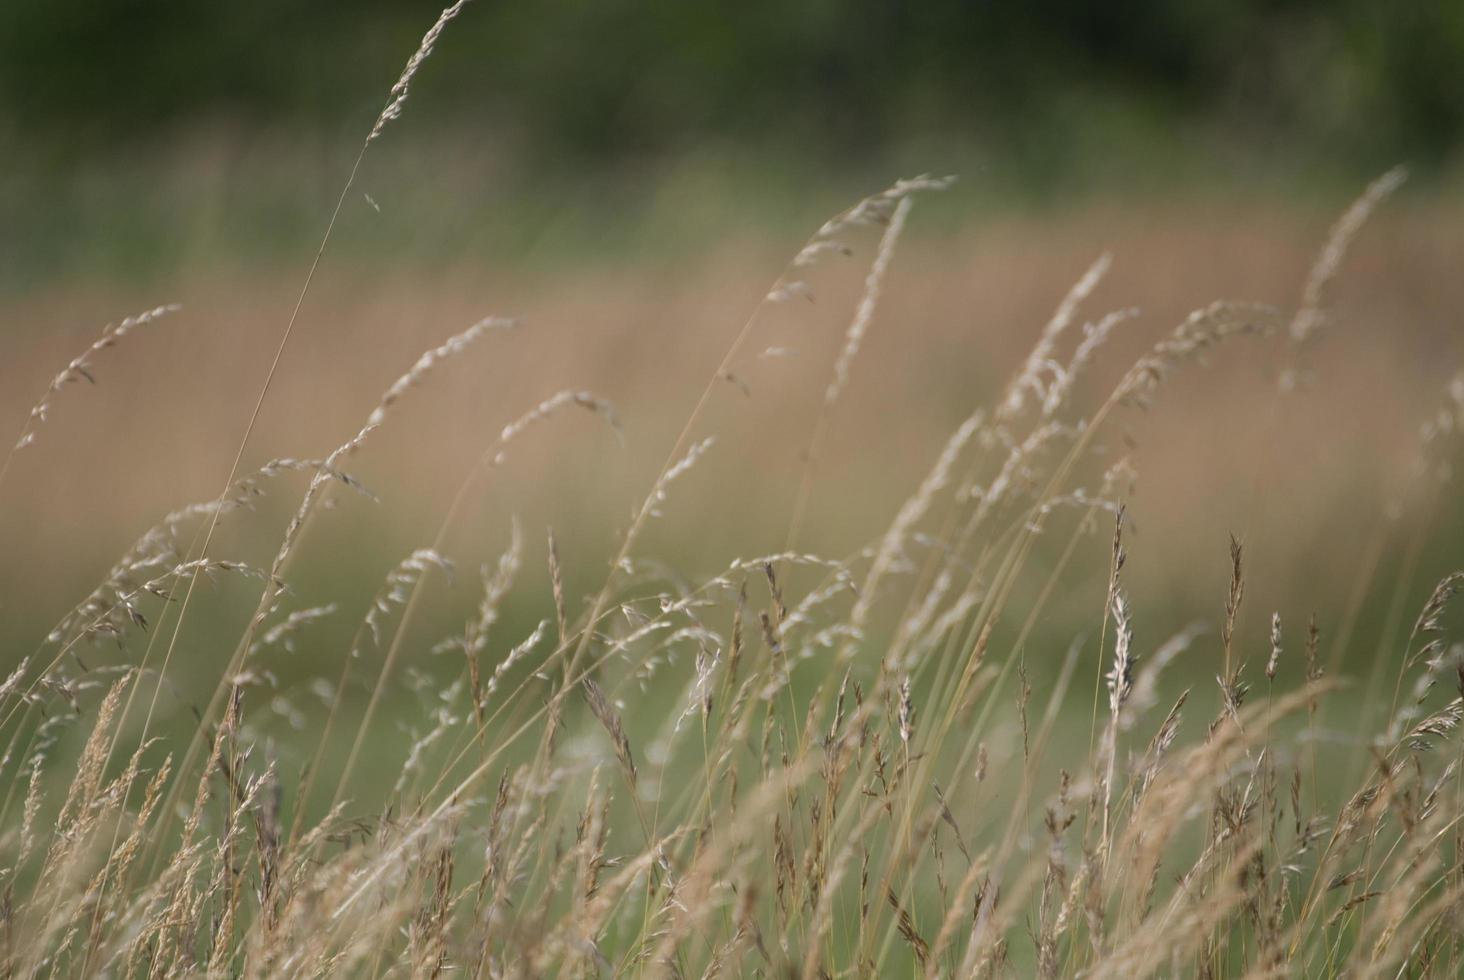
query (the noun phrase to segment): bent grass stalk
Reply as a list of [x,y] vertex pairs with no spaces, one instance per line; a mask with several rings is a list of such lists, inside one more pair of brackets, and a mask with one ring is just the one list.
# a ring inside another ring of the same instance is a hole
[[[389,98],[359,150],[331,213],[285,327],[276,346],[264,381],[256,398],[218,500],[220,505],[233,485],[304,305],[349,193],[354,185],[369,147],[380,135],[387,124],[400,116],[410,83],[448,23],[460,13],[469,0],[458,0],[442,11],[438,19],[425,35],[392,89]],[[160,678],[167,675],[197,583],[197,571],[190,575],[181,605],[159,669]],[[206,559],[216,531],[220,512],[216,508],[207,521],[199,556]],[[157,703],[156,692],[149,706],[143,732],[150,727]],[[195,746],[190,746],[179,772],[186,772],[196,754]],[[217,708],[225,678],[211,703],[210,714]],[[274,583],[267,581],[261,603],[265,603]],[[171,794],[163,812],[170,813],[176,800]]]

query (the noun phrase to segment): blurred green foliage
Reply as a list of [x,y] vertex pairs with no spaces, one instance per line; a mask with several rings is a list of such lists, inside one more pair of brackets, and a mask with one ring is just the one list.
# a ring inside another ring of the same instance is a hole
[[[1358,0],[1158,0],[1097,4],[1081,0],[879,0],[858,4],[813,0],[748,0],[734,5],[626,0],[545,0],[524,4],[478,0],[454,23],[417,83],[409,110],[489,133],[531,158],[566,166],[601,165],[721,139],[832,159],[878,154],[885,147],[951,136],[995,147],[1039,175],[1075,162],[1062,137],[1080,120],[1139,119],[1143,133],[1202,127],[1221,149],[1241,143],[1255,151],[1294,150],[1366,173],[1403,158],[1424,169],[1449,162],[1464,133],[1464,3],[1380,4]],[[0,7],[0,126],[59,159],[221,118],[253,124],[359,129],[379,108],[387,88],[439,9],[440,0],[258,0],[240,5],[199,0],[112,0],[101,5],[9,0]]]

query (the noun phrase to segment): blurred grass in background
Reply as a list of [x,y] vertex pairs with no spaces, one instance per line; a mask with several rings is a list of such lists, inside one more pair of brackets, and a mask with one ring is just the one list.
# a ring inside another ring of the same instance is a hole
[[[1449,4],[1420,4],[1384,10],[1360,0],[1173,4],[1155,1],[1097,7],[1072,0],[979,3],[882,1],[853,7],[814,0],[786,3],[759,0],[730,7],[553,0],[528,7],[483,2],[459,23],[417,88],[411,115],[423,124],[472,128],[512,147],[534,167],[561,171],[631,162],[723,141],[846,167],[851,158],[887,166],[887,154],[912,141],[968,138],[1033,181],[1081,171],[1094,163],[1071,152],[1075,131],[1112,127],[1123,119],[1164,148],[1203,132],[1241,158],[1267,155],[1275,147],[1367,172],[1403,156],[1426,168],[1449,159],[1464,131],[1464,97],[1453,80],[1464,45],[1464,13]],[[0,16],[0,104],[13,126],[63,157],[149,143],[170,130],[216,120],[352,136],[374,117],[381,80],[393,78],[438,8],[427,0],[330,1],[301,5],[272,0],[243,6],[132,0],[99,8],[64,7],[38,0],[14,0]]]
[[[587,387],[617,403],[626,445],[577,416],[544,429],[478,494],[450,546],[460,585],[435,582],[411,635],[412,669],[435,669],[427,650],[472,606],[476,568],[503,549],[514,513],[534,546],[556,527],[574,598],[597,588],[617,538],[729,338],[809,232],[832,213],[901,174],[959,172],[957,188],[919,207],[817,472],[806,547],[847,556],[907,497],[952,427],[999,392],[1072,282],[1105,250],[1115,269],[1084,315],[1137,304],[1145,314],[1117,336],[1086,394],[1094,394],[1191,309],[1219,297],[1292,307],[1334,215],[1380,170],[1406,160],[1414,180],[1359,239],[1337,288],[1334,322],[1305,398],[1282,399],[1269,347],[1224,353],[1168,392],[1158,417],[1134,413],[1110,453],[1137,446],[1130,587],[1164,612],[1140,623],[1151,643],[1221,609],[1230,531],[1248,538],[1252,593],[1285,605],[1287,623],[1345,618],[1356,573],[1376,550],[1378,593],[1363,604],[1344,656],[1361,665],[1396,640],[1395,608],[1452,567],[1464,529],[1447,501],[1393,523],[1388,508],[1413,451],[1412,437],[1460,361],[1461,140],[1464,136],[1464,7],[1346,3],[745,4],[721,10],[683,4],[477,3],[456,22],[415,83],[405,115],[372,150],[349,200],[246,461],[322,455],[356,430],[382,390],[424,350],[487,313],[524,315],[527,329],[475,352],[411,398],[356,466],[383,506],[348,497],[314,529],[294,581],[297,607],[337,602],[340,611],[276,666],[281,686],[331,673],[385,574],[432,535],[446,503],[484,444],[509,420],[559,387]],[[108,355],[94,389],[70,390],[3,490],[0,533],[14,559],[0,564],[5,664],[19,660],[143,530],[170,507],[215,495],[330,208],[390,81],[440,7],[430,2],[74,5],[12,0],[0,10],[0,412],[18,425],[46,381],[109,320],[170,300],[186,310]],[[798,354],[756,363],[708,458],[673,497],[643,550],[694,576],[780,547],[808,435],[874,242],[860,241],[856,260],[826,271],[816,302],[772,315],[764,341]],[[185,731],[254,604],[255,585],[224,582],[192,609],[165,713]],[[1038,682],[1102,607],[1107,542],[1100,533],[1046,610],[1027,652]],[[299,489],[289,481],[221,534],[221,554],[266,564]],[[547,576],[539,574],[504,610],[503,642],[520,638],[546,613]],[[422,709],[400,686],[378,737],[388,744]],[[1215,665],[1200,656],[1175,676],[1210,679]],[[1256,608],[1248,626],[1261,638],[1269,610]],[[134,658],[102,645],[86,659]]]
[[[966,200],[990,207],[1054,213],[1092,197],[1190,196],[1215,186],[1340,202],[1369,177],[1403,159],[1426,186],[1457,172],[1464,106],[1456,68],[1464,57],[1464,13],[1454,4],[1419,4],[1384,10],[1363,2],[1142,3],[1099,7],[1084,3],[751,3],[732,6],[553,2],[526,6],[474,3],[415,83],[410,110],[371,159],[365,188],[383,207],[377,236],[340,236],[345,257],[389,264],[597,256],[609,247],[672,250],[750,230],[799,229],[897,174],[933,169],[964,174]],[[0,15],[0,290],[68,276],[135,278],[232,261],[289,269],[315,246],[326,205],[379,106],[379,92],[437,12],[431,0],[218,5],[140,0],[84,8],[30,0],[12,0]]]

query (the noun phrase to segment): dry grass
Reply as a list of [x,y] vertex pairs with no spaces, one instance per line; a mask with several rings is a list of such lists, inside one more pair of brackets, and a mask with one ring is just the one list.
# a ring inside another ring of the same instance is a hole
[[[869,376],[903,227],[947,182],[902,181],[834,218],[810,239],[691,388],[695,401],[628,509],[616,498],[602,573],[589,579],[574,536],[533,533],[493,510],[508,543],[471,586],[479,598],[446,636],[420,637],[437,578],[455,579],[472,501],[560,416],[583,409],[601,442],[621,435],[621,414],[603,397],[573,388],[528,401],[473,447],[432,533],[386,574],[323,683],[291,685],[288,665],[341,605],[309,601],[291,581],[337,491],[369,493],[354,471],[452,364],[486,345],[510,361],[519,332],[489,317],[407,363],[351,436],[322,458],[278,458],[248,477],[238,473],[261,414],[224,451],[236,461],[221,494],[172,512],[140,538],[0,685],[0,967],[7,976],[1283,976],[1457,976],[1464,965],[1464,793],[1456,743],[1464,705],[1464,648],[1452,638],[1459,572],[1428,588],[1417,581],[1428,536],[1444,523],[1464,419],[1464,379],[1439,390],[1362,553],[1324,616],[1255,585],[1256,536],[1190,563],[1227,570],[1214,595],[1218,632],[1188,626],[1164,641],[1168,596],[1134,577],[1148,541],[1133,533],[1140,411],[1162,419],[1207,358],[1260,361],[1272,420],[1303,409],[1328,340],[1329,296],[1363,220],[1399,182],[1387,175],[1337,225],[1291,310],[1229,301],[1205,304],[1130,358],[1118,342],[1134,311],[1094,312],[1111,260],[1100,259],[1070,292],[989,409],[971,407],[921,468],[889,467],[909,496],[837,554],[809,551],[806,524],[830,490],[830,442],[849,421],[845,394]],[[786,475],[792,508],[765,508],[751,542],[703,576],[655,556],[668,536],[695,535],[758,478],[758,444],[705,480],[739,417],[803,450]],[[824,376],[806,389],[810,418],[759,415],[759,397],[824,266],[871,254],[852,316],[834,334]],[[242,594],[249,611],[216,664],[192,725],[179,732],[157,710],[198,641],[193,597],[209,579]],[[1389,610],[1366,686],[1347,693],[1339,669],[1369,595]],[[125,339],[119,327],[66,367],[20,433],[22,446],[96,352]],[[310,479],[281,536],[253,505],[300,471]],[[1254,494],[1293,488],[1325,502],[1314,473],[1280,473],[1247,459]],[[460,3],[424,39],[366,144],[400,111],[410,81]],[[1044,620],[1061,602],[1085,625],[1057,656]],[[381,728],[386,695],[420,705],[406,739]],[[1403,571],[1384,577],[1378,555],[1399,538]],[[1165,670],[1217,682],[1167,692]],[[587,476],[573,495],[596,501],[610,492]],[[276,376],[304,294],[268,368]],[[72,754],[64,729],[85,732]]]
[[[1317,738],[1330,696],[1314,621],[1301,658],[1287,655],[1282,612],[1271,613],[1265,638],[1245,636],[1246,550],[1233,539],[1210,722],[1183,720],[1204,697],[1186,690],[1156,724],[1160,672],[1197,639],[1190,631],[1146,654],[1140,625],[1155,614],[1125,585],[1124,492],[1130,463],[1107,452],[1115,421],[1135,403],[1155,408],[1200,356],[1254,336],[1274,345],[1279,399],[1298,343],[1281,311],[1230,302],[1204,306],[1155,344],[1085,413],[1071,394],[1123,317],[1095,317],[1071,340],[1106,260],[1073,289],[998,404],[958,427],[887,528],[844,557],[787,552],[742,560],[703,582],[675,575],[640,553],[638,535],[678,501],[678,489],[716,447],[701,415],[710,403],[747,397],[726,379],[752,328],[712,372],[703,401],[647,492],[600,589],[578,605],[567,597],[553,536],[544,557],[552,587],[530,635],[496,638],[496,626],[529,554],[520,534],[484,578],[476,611],[447,645],[462,666],[425,694],[426,719],[379,798],[353,780],[381,693],[398,683],[411,614],[452,538],[458,505],[449,507],[431,548],[418,549],[389,574],[342,661],[341,693],[353,671],[376,672],[344,766],[329,772],[338,696],[312,759],[293,779],[281,773],[269,711],[271,667],[335,607],[297,605],[284,584],[329,485],[360,486],[343,468],[438,366],[507,322],[487,319],[431,350],[388,388],[360,431],[322,460],[277,460],[211,504],[181,509],[148,533],[3,685],[8,772],[5,961],[12,974],[543,974],[547,973],[960,975],[1396,973],[1406,963],[1446,976],[1458,968],[1457,770],[1449,747],[1460,717],[1459,652],[1445,630],[1457,575],[1425,597],[1405,649],[1390,658],[1395,691],[1378,733],[1334,747]],[[137,696],[160,655],[154,619],[180,630],[166,600],[203,573],[262,580],[260,600],[190,744],[156,744]],[[1107,596],[1093,595],[1096,641],[1076,641],[1047,691],[1032,689],[1024,639],[1073,560],[1102,546],[1090,530],[1110,515]],[[314,475],[268,571],[195,552],[200,530],[299,468]],[[1435,494],[1464,414],[1457,383],[1443,392],[1397,498],[1407,507]],[[895,245],[886,230],[813,430],[817,442],[851,379]],[[463,486],[504,463],[508,446],[565,405],[616,415],[588,393],[565,392],[529,409],[488,444]],[[1089,754],[1051,759],[1057,727],[1079,709],[1074,683],[1080,661],[1096,665]],[[49,774],[57,706],[93,718],[69,783]],[[90,667],[75,655],[104,638],[142,652],[135,667]],[[861,222],[900,228],[914,200],[900,186]],[[1062,541],[1055,567],[1031,567],[1037,541]],[[1330,767],[1352,760],[1358,783],[1342,795]],[[1020,752],[1001,721],[1006,704],[1020,716]],[[1306,289],[1309,323],[1321,323],[1320,289]],[[1323,255],[1327,278],[1341,261],[1334,244]],[[66,785],[55,811],[42,791]]]

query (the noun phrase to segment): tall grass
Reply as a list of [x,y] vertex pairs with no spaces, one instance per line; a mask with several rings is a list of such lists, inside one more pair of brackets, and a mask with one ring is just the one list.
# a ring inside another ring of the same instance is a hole
[[[1338,671],[1321,650],[1332,624],[1247,592],[1246,543],[1232,538],[1218,634],[1190,628],[1166,640],[1145,634],[1156,605],[1127,587],[1130,460],[1119,421],[1141,407],[1161,412],[1173,379],[1208,355],[1269,357],[1281,399],[1299,397],[1311,348],[1325,339],[1329,288],[1365,218],[1402,180],[1395,172],[1378,180],[1335,227],[1293,313],[1233,301],[1202,305],[1134,363],[1105,396],[1083,404],[1081,383],[1132,311],[1083,317],[1110,259],[1100,259],[1072,290],[994,406],[973,409],[924,473],[903,474],[909,499],[851,555],[799,551],[798,536],[843,391],[859,384],[861,350],[908,218],[949,184],[945,178],[902,181],[833,218],[810,238],[735,336],[627,524],[600,586],[583,600],[567,593],[561,557],[574,543],[516,525],[503,558],[482,570],[479,603],[458,631],[431,649],[455,665],[445,683],[404,668],[426,655],[407,628],[436,576],[457,574],[449,554],[468,492],[561,409],[581,409],[620,432],[614,407],[589,392],[567,390],[532,407],[487,442],[428,546],[412,551],[383,582],[319,697],[271,688],[271,658],[310,642],[310,625],[338,610],[302,602],[288,582],[312,519],[335,488],[367,492],[345,468],[438,364],[484,342],[512,344],[511,321],[488,318],[427,352],[388,389],[358,432],[320,459],[277,459],[210,500],[167,514],[0,684],[0,966],[8,976],[1124,976],[1459,975],[1464,797],[1455,732],[1464,713],[1464,649],[1450,638],[1450,608],[1464,573],[1415,596],[1406,578],[1392,593],[1418,611],[1404,643],[1380,657],[1362,699],[1384,722],[1333,741]],[[806,299],[808,269],[873,249],[869,273],[811,428],[794,512],[767,516],[785,552],[728,558],[720,575],[690,579],[642,552],[643,531],[672,507],[684,516],[716,503],[679,496],[686,475],[716,448],[707,406],[744,397],[739,369],[766,308]],[[257,605],[191,735],[179,739],[154,724],[193,587],[207,577],[258,584]],[[211,555],[213,528],[294,471],[310,481],[267,568]],[[1464,420],[1464,374],[1426,421],[1397,506],[1425,508],[1442,493]],[[1089,597],[1092,627],[1061,650],[1043,650],[1037,624],[1084,557],[1104,562],[1107,581]],[[422,700],[422,728],[384,763],[376,707],[407,681]],[[270,714],[307,704],[323,718],[317,742],[288,747],[308,765],[287,771]],[[517,601],[541,612],[533,629],[506,636],[503,610],[529,563],[545,567],[550,588]],[[362,149],[400,112],[410,82],[460,3],[430,30]],[[62,372],[20,434],[23,447],[66,381],[91,377],[87,358],[124,337],[118,328]],[[1164,671],[1181,656],[1217,680],[1161,700]],[[82,717],[91,727],[74,761],[58,751],[58,730]],[[121,645],[123,660],[99,667],[83,654],[99,642]],[[370,691],[363,709],[345,704],[351,683]]]

